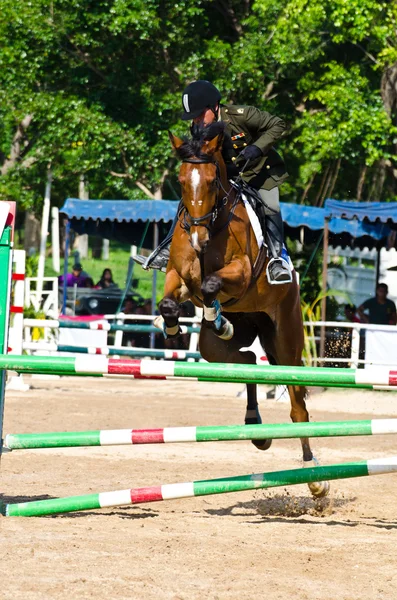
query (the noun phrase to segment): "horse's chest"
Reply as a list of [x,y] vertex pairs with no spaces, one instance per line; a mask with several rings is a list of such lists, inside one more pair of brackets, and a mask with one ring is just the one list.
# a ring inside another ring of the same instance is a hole
[[227,256],[225,257],[224,253],[212,248],[207,249],[201,260],[197,257],[191,262],[186,261],[182,263],[182,278],[186,281],[193,281],[202,280],[205,276],[213,273],[221,269],[229,262]]
[[206,252],[201,262],[197,256],[192,262],[187,261],[183,263],[180,274],[185,283],[192,293],[201,296],[201,287],[203,280],[206,276],[222,269],[226,263],[225,258],[222,253],[214,250]]
[[212,273],[221,269],[225,266],[226,260],[224,254],[216,250],[212,250],[207,252],[206,253],[203,263],[204,263],[204,267],[205,275]]

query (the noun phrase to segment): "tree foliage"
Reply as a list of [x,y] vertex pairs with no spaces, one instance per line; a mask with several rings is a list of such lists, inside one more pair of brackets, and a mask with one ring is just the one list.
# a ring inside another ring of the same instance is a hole
[[47,168],[53,171],[53,197],[60,205],[67,196],[76,196],[80,174],[88,178],[90,197],[101,198],[177,197],[176,164],[169,145],[167,129],[182,135],[187,125],[179,120],[181,92],[187,83],[200,77],[212,80],[220,89],[226,101],[254,105],[284,117],[290,128],[282,147],[291,177],[281,190],[285,200],[321,205],[326,197],[390,200],[396,197],[397,21],[397,5],[386,0],[105,0],[0,0],[0,197],[16,200],[24,208],[40,209]]

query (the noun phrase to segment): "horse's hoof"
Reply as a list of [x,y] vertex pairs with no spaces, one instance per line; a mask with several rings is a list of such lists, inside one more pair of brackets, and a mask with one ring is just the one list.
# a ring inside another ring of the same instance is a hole
[[[245,417],[245,425],[251,425],[262,424],[262,420],[260,415],[258,406],[254,409],[247,409]],[[251,440],[252,444],[258,449],[264,451],[270,448],[273,440],[271,439],[267,439]]]
[[251,440],[253,445],[258,449],[262,451],[266,451],[267,450],[271,447],[273,439],[266,439],[264,440]]
[[227,341],[231,339],[233,337],[234,333],[234,328],[232,324],[228,320],[223,317],[222,318],[222,323],[221,327],[217,336],[221,339]]
[[313,496],[313,497],[317,499],[327,497],[330,491],[330,485],[328,481],[323,481],[321,482],[314,482],[308,483],[308,486]]
[[[329,493],[330,489],[330,485],[328,481],[314,481],[312,482],[308,482],[308,486],[314,498],[316,499],[326,497]],[[314,456],[311,460],[303,462],[303,468],[310,468],[315,467],[320,465],[318,461]]]

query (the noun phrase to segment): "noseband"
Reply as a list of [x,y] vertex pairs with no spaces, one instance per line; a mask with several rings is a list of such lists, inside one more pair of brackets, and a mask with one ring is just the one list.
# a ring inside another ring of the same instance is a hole
[[[214,161],[209,157],[204,157],[199,159],[195,158],[187,158],[183,160],[184,163],[197,164],[214,164],[216,168],[216,184],[218,191],[218,195],[217,200],[212,210],[203,216],[195,218],[190,215],[188,208],[184,205],[184,210],[182,227],[185,231],[189,232],[192,227],[200,226],[205,227],[208,231],[211,238],[212,228],[219,214],[227,203],[229,194],[224,189],[221,182],[220,171],[218,163]],[[219,198],[219,191],[220,187],[226,194],[223,198]],[[209,219],[209,223],[205,223],[203,222]]]

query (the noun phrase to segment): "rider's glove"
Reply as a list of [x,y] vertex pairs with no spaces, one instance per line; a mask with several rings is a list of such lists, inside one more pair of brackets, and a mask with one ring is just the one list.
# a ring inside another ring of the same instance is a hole
[[240,153],[239,158],[242,157],[246,160],[252,161],[257,159],[262,156],[263,156],[262,152],[258,146],[254,145],[249,145],[244,148],[244,150]]

